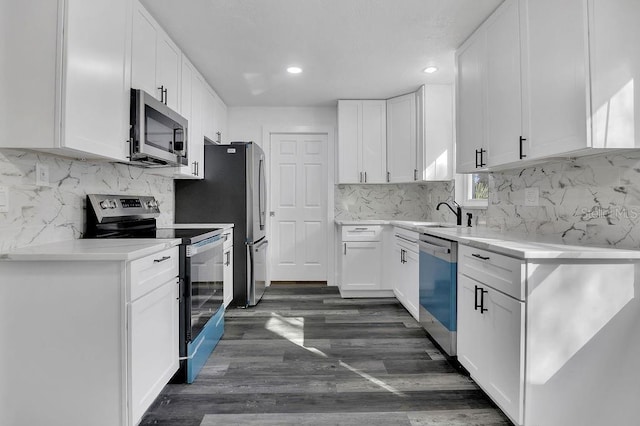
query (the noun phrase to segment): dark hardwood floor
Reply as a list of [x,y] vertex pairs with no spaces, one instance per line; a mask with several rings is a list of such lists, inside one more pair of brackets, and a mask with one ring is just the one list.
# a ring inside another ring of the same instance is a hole
[[512,425],[505,417],[470,379],[456,370],[433,345],[420,326],[395,299],[341,299],[337,288],[319,284],[277,284],[268,288],[261,302],[254,308],[228,310],[225,316],[225,334],[195,383],[188,385],[168,385],[143,418],[142,425],[262,425],[410,425],[414,426],[437,425]]

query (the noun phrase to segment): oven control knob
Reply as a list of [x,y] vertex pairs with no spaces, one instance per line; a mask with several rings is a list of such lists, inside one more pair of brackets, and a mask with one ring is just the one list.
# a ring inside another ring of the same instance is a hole
[[146,206],[149,209],[156,209],[158,208],[158,204],[156,200],[154,199],[147,201]]
[[99,204],[102,209],[107,209],[109,208],[109,204],[108,200],[104,200],[99,203]]
[[108,206],[108,208],[113,209],[117,208],[117,204],[115,199],[111,199],[109,200],[105,200]]

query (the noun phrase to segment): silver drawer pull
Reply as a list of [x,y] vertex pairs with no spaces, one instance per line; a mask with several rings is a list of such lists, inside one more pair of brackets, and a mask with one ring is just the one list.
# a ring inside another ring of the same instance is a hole
[[356,231],[364,231],[369,230],[369,228],[363,227],[357,227],[353,229]]
[[162,258],[158,259],[154,259],[154,263],[159,263],[170,259],[172,257],[170,256],[163,256]]
[[473,253],[472,256],[478,258],[482,260],[489,260],[490,258],[491,257],[486,257],[476,253]]

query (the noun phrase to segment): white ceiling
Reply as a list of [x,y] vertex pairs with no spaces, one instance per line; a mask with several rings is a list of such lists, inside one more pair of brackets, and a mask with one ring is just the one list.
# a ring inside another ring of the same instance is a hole
[[[228,106],[334,106],[337,99],[383,99],[416,90],[422,83],[444,83],[453,81],[453,52],[503,0],[166,0],[141,0],[145,6],[181,48]],[[290,64],[303,67],[303,74],[290,75],[285,70]],[[430,76],[421,72],[425,67],[433,64],[441,69]]]

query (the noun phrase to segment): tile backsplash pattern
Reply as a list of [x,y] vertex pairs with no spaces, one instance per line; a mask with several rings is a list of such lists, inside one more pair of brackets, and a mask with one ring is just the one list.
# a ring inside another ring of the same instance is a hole
[[[159,224],[173,224],[174,210],[173,179],[153,174],[151,170],[120,164],[100,162],[77,161],[36,152],[15,150],[0,150],[0,185],[8,188],[9,212],[0,212],[0,252],[5,252],[22,246],[79,238],[84,230],[85,212],[84,207],[86,193],[105,193],[147,195],[154,195],[158,200],[162,214],[158,219]],[[50,186],[37,186],[35,175],[36,162],[49,167]]]
[[[520,170],[492,173],[489,180],[490,192],[487,214],[487,225],[494,230],[513,232],[573,244],[611,246],[636,249],[640,248],[640,152],[628,152],[585,157],[569,160],[553,162]],[[539,188],[539,206],[525,206],[524,188]]]
[[381,219],[388,220],[442,221],[455,223],[455,216],[446,208],[436,211],[435,206],[442,201],[451,201],[454,197],[454,181],[444,181],[442,182],[410,183],[404,184],[384,184],[348,185],[344,184],[335,186],[335,220]]

